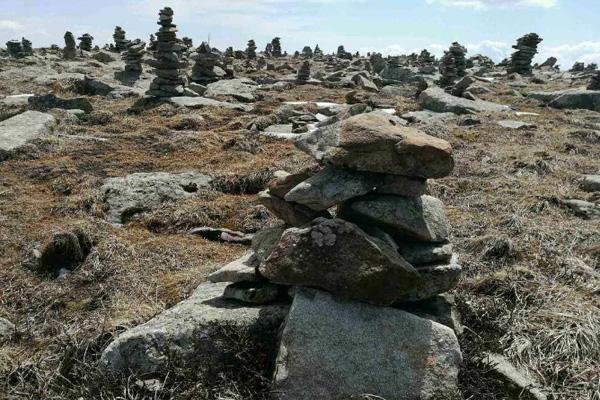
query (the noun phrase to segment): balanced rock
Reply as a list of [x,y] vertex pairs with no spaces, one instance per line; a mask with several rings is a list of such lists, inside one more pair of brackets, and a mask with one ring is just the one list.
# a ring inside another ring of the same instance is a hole
[[67,31],[64,36],[65,44],[65,46],[63,50],[63,58],[66,60],[70,60],[75,59],[76,55],[76,44],[75,39],[72,33]]
[[537,52],[537,45],[544,40],[534,33],[530,33],[518,39],[517,44],[512,47],[517,50],[512,55],[509,64],[508,72],[511,73],[515,72],[521,74],[531,74],[532,70],[532,61]]
[[380,239],[370,236],[357,226],[341,219],[328,219],[319,218],[311,222],[310,226],[302,228],[291,228],[286,230],[273,250],[259,268],[261,274],[272,282],[280,284],[318,287],[342,297],[364,301],[374,304],[390,304],[408,293],[420,280],[420,276],[414,268],[399,256],[392,247]]
[[206,42],[202,42],[202,44],[197,48],[196,52],[192,57],[195,62],[192,71],[191,79],[192,81],[203,85],[217,81],[220,77],[215,73],[215,69],[220,59],[220,55],[214,51],[212,49]]
[[257,47],[255,41],[252,39],[248,41],[246,51],[246,57],[249,59],[256,59],[256,51]]
[[122,58],[125,62],[125,71],[131,73],[139,74],[143,71],[142,64],[142,60],[145,53],[145,49],[146,43],[140,40],[141,39],[136,39],[128,44],[127,50],[123,53]]

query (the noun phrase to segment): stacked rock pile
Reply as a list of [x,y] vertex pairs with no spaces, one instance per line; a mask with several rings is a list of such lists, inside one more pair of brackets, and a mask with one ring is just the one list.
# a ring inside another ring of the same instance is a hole
[[336,56],[341,59],[353,60],[352,59],[352,55],[351,53],[346,51],[343,45],[340,45],[337,49]]
[[318,44],[317,44],[313,52],[313,57],[319,59],[323,57],[323,52],[320,48]]
[[257,47],[255,41],[252,39],[248,41],[246,51],[246,57],[249,59],[256,59],[256,51]]
[[297,75],[297,81],[300,83],[304,83],[310,80],[310,76],[311,70],[310,62],[307,60],[302,63],[302,64],[298,70]]
[[219,78],[215,72],[215,68],[220,60],[220,55],[210,47],[209,43],[203,42],[197,49],[195,54],[191,57],[195,62],[192,71],[191,80],[200,84],[208,84],[217,81]]
[[373,72],[377,73],[381,73],[386,66],[386,62],[382,55],[379,53],[374,53],[370,55],[369,60],[373,69]]
[[[375,322],[381,313],[403,313],[394,307],[432,298],[453,288],[458,282],[462,270],[449,240],[449,224],[441,201],[427,194],[427,179],[444,177],[454,169],[450,143],[400,124],[397,117],[376,111],[339,121],[303,135],[296,145],[317,159],[318,165],[295,174],[279,171],[267,190],[259,195],[260,202],[286,223],[255,234],[250,253],[208,276],[212,282],[232,282],[225,290],[224,297],[255,304],[272,302],[288,293],[295,297],[282,338],[274,386],[279,399],[302,399],[314,389],[322,394],[311,398],[350,398],[363,392],[381,396],[400,393],[397,388],[389,391],[382,382],[365,382],[358,378],[371,367],[352,365],[352,371],[334,373],[340,364],[346,364],[353,354],[365,352],[362,346],[377,347],[379,338],[374,324],[359,341],[339,342],[333,336],[318,345],[336,349],[335,355],[326,360],[304,358],[302,351],[312,351],[304,348],[286,353],[289,344],[303,335],[301,342],[320,330],[290,331],[304,296],[332,298],[351,314],[365,306]],[[443,327],[450,357],[444,360],[443,385],[430,388],[433,392],[424,393],[419,385],[408,383],[405,390],[414,391],[408,398],[432,399],[454,387],[460,358],[456,337],[451,330]],[[399,364],[396,357],[388,354],[376,361],[385,364],[392,380],[406,381],[413,373]],[[323,376],[330,376],[331,382],[308,384],[300,371],[316,370]],[[328,332],[352,330],[342,319],[328,319]],[[408,347],[396,341],[392,346],[400,359],[410,358]],[[417,357],[441,356],[430,340]],[[317,301],[309,319],[316,321],[322,318],[322,304]],[[358,386],[348,385],[345,378],[357,378]]]
[[264,53],[266,57],[272,57],[273,55],[273,47],[272,43],[267,43]]
[[149,39],[149,43],[147,47],[148,50],[151,51],[155,51],[157,42],[155,37],[154,34],[150,34]]
[[467,51],[466,47],[462,46],[458,42],[454,42],[449,49],[449,53],[454,57],[455,61],[455,66],[459,77],[464,77],[466,74],[466,55]]
[[600,71],[593,76],[592,77],[590,83],[587,88],[589,90],[593,90],[600,91]]
[[281,40],[279,37],[275,37],[272,41],[271,43],[272,47],[272,56],[275,57],[283,57],[281,45]]
[[454,42],[448,51],[446,51],[440,61],[439,70],[441,77],[437,83],[443,87],[448,87],[453,85],[456,80],[466,75],[467,62],[465,56],[467,49],[456,42]]
[[417,63],[421,65],[429,64],[433,64],[435,61],[435,56],[430,53],[427,49],[423,49],[419,55],[417,57]]
[[27,39],[23,37],[21,41],[22,51],[23,55],[26,56],[32,56],[33,54],[32,42]]
[[129,43],[127,51],[123,53],[122,58],[125,62],[125,71],[130,73],[139,74],[143,71],[142,64],[142,59],[144,55],[145,51],[146,43],[140,40],[141,39],[137,39]]
[[116,26],[114,32],[113,36],[114,44],[114,50],[118,52],[121,52],[126,50],[129,42],[126,38],[126,33],[120,26]]
[[11,40],[6,43],[7,50],[10,57],[17,58],[21,58],[25,56],[25,55],[23,51],[22,42],[17,40]]
[[309,46],[305,46],[302,51],[302,56],[303,58],[307,58],[309,59],[313,57],[313,51],[311,47]]
[[84,51],[91,51],[93,47],[93,39],[94,39],[90,34],[86,33],[77,39],[80,41],[79,48]]
[[157,97],[164,97],[181,96],[185,94],[185,77],[182,70],[187,67],[187,63],[180,59],[181,53],[185,47],[178,43],[176,35],[177,31],[176,26],[173,22],[173,11],[170,7],[166,7],[160,11],[158,24],[161,26],[156,34],[157,38],[156,49],[154,53],[154,60],[149,60],[149,65],[153,67],[156,77],[151,84],[149,89],[145,94]]
[[575,63],[569,71],[570,72],[583,72],[585,69],[585,63],[583,62],[575,62]]
[[534,33],[530,33],[518,39],[517,44],[512,47],[518,51],[513,53],[510,59],[508,69],[509,73],[531,74],[532,70],[532,61],[537,52],[537,45],[544,40]]
[[63,50],[63,58],[67,60],[75,59],[76,55],[76,44],[74,36],[71,32],[67,31],[64,36],[65,44],[65,46]]

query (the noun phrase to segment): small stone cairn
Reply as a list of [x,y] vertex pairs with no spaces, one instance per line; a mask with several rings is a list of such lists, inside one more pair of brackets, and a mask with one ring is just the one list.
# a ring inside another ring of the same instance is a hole
[[281,40],[279,37],[275,37],[272,41],[271,43],[272,47],[272,56],[275,57],[283,57],[281,45]]
[[94,38],[90,34],[86,33],[77,39],[80,41],[79,46],[80,50],[87,51],[91,51],[93,47],[93,42]]
[[373,69],[373,72],[377,73],[381,73],[385,68],[386,66],[386,62],[381,53],[374,53],[370,55],[369,59]]
[[145,51],[146,43],[140,40],[141,39],[137,39],[129,43],[127,50],[123,53],[122,58],[125,62],[125,71],[129,73],[137,74],[141,74],[143,70],[142,65],[142,61]]
[[176,25],[172,23],[174,12],[170,7],[166,7],[160,11],[158,24],[161,26],[156,34],[157,38],[156,49],[154,53],[154,60],[150,60],[149,65],[155,68],[154,72],[156,76],[146,94],[150,96],[161,97],[183,96],[186,93],[184,88],[186,81],[182,70],[187,67],[187,63],[182,61],[180,57],[184,47],[178,43],[176,35],[177,32]]
[[323,56],[324,55],[323,52],[320,48],[318,44],[317,44],[313,52],[313,57],[319,59],[321,59]]
[[600,71],[599,71],[594,75],[592,77],[590,83],[587,88],[589,90],[600,91]]
[[33,53],[32,42],[27,39],[23,37],[21,41],[22,48],[22,52],[24,56],[33,56]]
[[267,43],[266,47],[265,48],[265,52],[264,50],[265,57],[267,57],[269,58],[273,56],[273,47],[272,43]]
[[310,79],[311,68],[310,64],[311,63],[307,60],[303,62],[298,70],[297,75],[297,82],[301,83],[305,83],[309,81]]
[[517,44],[512,47],[518,51],[513,53],[510,59],[508,73],[531,74],[532,70],[532,61],[537,52],[537,45],[544,40],[534,33],[530,33],[518,39]]
[[306,59],[310,59],[313,58],[313,51],[311,47],[309,46],[305,46],[302,51],[302,57]]
[[63,50],[63,58],[67,60],[71,60],[76,58],[76,44],[74,36],[71,32],[67,31],[64,36],[65,44],[65,46]]
[[343,45],[340,45],[337,49],[336,56],[341,59],[352,60],[352,55],[351,53],[346,51]]
[[117,52],[121,52],[127,50],[127,47],[129,42],[126,38],[126,33],[120,26],[116,26],[114,32],[113,36],[114,44],[114,50]]
[[250,39],[247,44],[246,53],[246,57],[251,60],[254,59],[256,59],[256,53],[257,47],[255,41],[252,39]]
[[6,43],[7,50],[10,57],[15,58],[21,58],[25,56],[24,52],[23,51],[22,42],[18,40],[11,40]]
[[583,62],[575,62],[575,63],[571,68],[569,71],[570,72],[584,72],[585,68],[585,63]]
[[195,62],[192,70],[191,81],[201,84],[208,84],[217,81],[219,78],[215,72],[215,68],[220,60],[220,55],[212,49],[208,43],[204,42],[197,48],[196,53],[191,57]]
[[456,80],[466,75],[466,68],[467,64],[465,56],[467,49],[456,42],[455,42],[440,60],[439,71],[442,76],[437,83],[441,86],[446,88],[453,85]]

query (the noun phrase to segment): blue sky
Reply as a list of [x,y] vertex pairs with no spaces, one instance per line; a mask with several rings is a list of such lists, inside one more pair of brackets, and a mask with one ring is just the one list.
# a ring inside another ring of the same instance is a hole
[[403,53],[427,48],[439,55],[453,40],[467,45],[470,54],[483,53],[497,60],[509,54],[517,37],[529,32],[536,32],[544,38],[538,59],[555,55],[565,67],[577,60],[600,63],[600,1],[596,0],[77,0],[0,0],[3,12],[0,16],[0,43],[23,36],[30,38],[36,46],[63,43],[62,36],[67,29],[78,35],[88,32],[101,44],[110,41],[114,25],[120,25],[127,31],[128,37],[146,39],[157,27],[156,22],[158,10],[167,4],[174,9],[180,36],[190,36],[197,43],[210,37],[212,45],[221,48],[231,45],[243,49],[248,38],[254,38],[261,49],[273,36],[280,36],[285,50],[292,51],[318,43],[326,51],[332,51],[341,43],[350,51],[379,51],[389,54]]

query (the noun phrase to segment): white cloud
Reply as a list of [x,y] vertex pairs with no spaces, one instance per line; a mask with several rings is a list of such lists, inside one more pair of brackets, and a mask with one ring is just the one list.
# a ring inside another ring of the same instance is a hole
[[21,30],[25,27],[22,24],[16,21],[10,20],[0,20],[0,30],[4,30],[17,31]]
[[502,7],[525,6],[547,8],[553,8],[558,4],[558,0],[425,0],[427,4],[435,4],[444,6],[457,7],[480,9],[486,9],[494,7]]
[[595,63],[600,64],[600,41],[587,41],[573,44],[564,44],[556,46],[542,46],[540,49],[540,53],[537,58],[537,59],[542,61],[551,56],[557,57],[562,68],[563,69],[568,69],[577,61],[588,63]]

